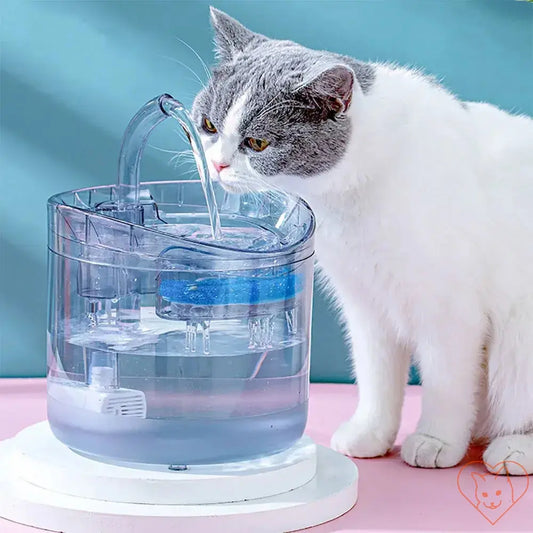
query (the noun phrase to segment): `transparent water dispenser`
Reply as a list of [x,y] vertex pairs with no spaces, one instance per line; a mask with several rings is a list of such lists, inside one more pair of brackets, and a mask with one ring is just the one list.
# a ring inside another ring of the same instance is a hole
[[[147,103],[131,120],[124,137],[116,185],[93,187],[57,194],[48,201],[49,307],[47,346],[48,420],[28,426],[11,439],[0,442],[0,517],[50,531],[74,533],[99,533],[171,531],[231,533],[238,530],[268,533],[297,530],[325,522],[345,513],[357,500],[358,472],[354,462],[304,435],[308,412],[310,335],[315,219],[305,201],[282,193],[229,194],[211,181],[198,134],[182,105],[166,94]],[[195,154],[199,179],[141,183],[138,176],[143,150],[152,129],[169,116],[177,120],[185,130]]]
[[[313,214],[303,201],[285,194],[232,195],[206,184],[204,180],[138,183],[138,173],[143,148],[150,130],[168,114],[160,98],[144,107],[130,125],[124,141],[118,185],[75,190],[53,196],[48,202],[49,248],[48,417],[54,435],[71,449],[91,457],[122,462],[180,465],[208,464],[241,461],[276,453],[288,448],[301,438],[307,421],[314,226]],[[219,235],[213,239],[213,202],[218,205]]]

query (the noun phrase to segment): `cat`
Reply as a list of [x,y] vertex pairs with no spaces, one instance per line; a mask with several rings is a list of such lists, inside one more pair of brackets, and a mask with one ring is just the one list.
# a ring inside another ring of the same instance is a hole
[[[213,175],[228,192],[239,192],[281,189],[300,196],[310,204],[317,218],[316,253],[328,286],[341,308],[350,338],[360,397],[355,414],[332,435],[331,447],[347,455],[361,458],[385,455],[392,447],[397,435],[411,354],[420,368],[423,389],[422,412],[416,431],[404,440],[400,454],[409,465],[429,468],[454,466],[461,461],[472,437],[489,440],[483,457],[488,468],[505,460],[518,462],[533,474],[533,120],[524,116],[514,116],[486,103],[462,102],[436,82],[418,72],[394,66],[362,62],[338,54],[308,49],[291,41],[274,40],[253,32],[226,14],[210,8],[218,62],[207,85],[195,98],[192,110]],[[524,474],[510,462],[509,473]]]
[[509,477],[505,471],[503,464],[496,473],[506,477],[506,479],[492,474],[481,474],[477,472],[472,472],[471,475],[475,485],[475,496],[476,508],[493,524],[515,503],[513,486]]

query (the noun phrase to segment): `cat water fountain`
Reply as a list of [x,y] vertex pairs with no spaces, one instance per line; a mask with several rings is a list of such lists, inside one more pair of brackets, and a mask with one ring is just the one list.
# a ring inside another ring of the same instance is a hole
[[[304,436],[308,405],[314,216],[304,201],[282,194],[233,195],[212,187],[198,136],[181,104],[166,94],[147,103],[128,124],[120,156],[118,184],[72,191],[54,196],[48,202],[49,225],[48,421],[28,427],[12,439],[0,443],[0,517],[53,531],[80,533],[194,531],[292,531],[328,521],[350,510],[357,498],[357,470],[352,461]],[[150,131],[168,115],[177,119],[188,133],[196,158],[201,180],[139,183],[140,160]]]

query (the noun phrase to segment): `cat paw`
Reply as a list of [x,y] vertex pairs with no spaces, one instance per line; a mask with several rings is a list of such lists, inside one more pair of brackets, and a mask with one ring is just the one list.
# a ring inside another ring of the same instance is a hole
[[382,456],[386,454],[392,446],[395,438],[395,434],[385,438],[384,433],[374,429],[365,427],[355,421],[351,420],[340,425],[334,434],[331,440],[331,447],[335,450],[343,454],[351,457],[366,458]]
[[483,455],[483,460],[488,471],[494,474],[501,474],[520,475],[533,474],[533,434],[515,434],[495,438],[486,449]]
[[454,466],[460,462],[466,451],[467,446],[454,443],[450,444],[432,436],[420,433],[413,433],[407,437],[402,446],[401,451],[401,456],[403,460],[411,466],[427,468],[445,468]]

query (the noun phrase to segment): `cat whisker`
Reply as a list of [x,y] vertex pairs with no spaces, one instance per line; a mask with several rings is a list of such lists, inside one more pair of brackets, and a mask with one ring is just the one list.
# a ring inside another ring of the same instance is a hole
[[188,43],[178,37],[175,38],[184,45],[190,50],[191,50],[200,62],[203,67],[206,74],[209,80],[211,77],[211,73],[205,62],[201,57],[196,51],[195,49],[191,47]]
[[161,152],[175,154],[181,153],[180,151],[164,149],[150,144],[148,144],[149,147]]
[[259,177],[252,175],[242,175],[238,174],[234,176],[241,186],[259,202],[264,202],[265,198],[279,201],[280,196],[284,196],[285,194],[279,187]]
[[188,145],[190,145],[190,143],[184,130],[182,129],[184,128],[175,128],[174,131],[178,136],[181,140],[182,140]]
[[189,162],[194,162],[194,157],[191,151],[190,150],[186,150],[186,151],[176,153],[174,156],[170,158],[169,163],[169,164],[174,163],[177,165],[178,163]]
[[187,164],[193,164],[194,162],[190,160],[186,159],[182,159],[175,157],[171,158],[168,162],[169,165],[173,164],[174,168],[176,168],[182,165]]
[[191,166],[195,163],[193,161],[180,159],[173,159],[168,162],[169,165],[173,165],[173,166],[176,170],[177,168],[186,164],[190,166]]
[[192,149],[185,149],[183,150],[169,151],[167,152],[181,155],[187,155],[191,156],[194,155]]
[[198,75],[193,69],[184,63],[174,58],[167,56],[162,56],[166,59],[178,64],[190,72],[195,78],[197,80],[201,87],[205,89],[206,87],[205,83]]

